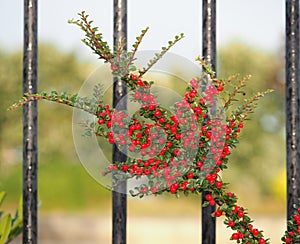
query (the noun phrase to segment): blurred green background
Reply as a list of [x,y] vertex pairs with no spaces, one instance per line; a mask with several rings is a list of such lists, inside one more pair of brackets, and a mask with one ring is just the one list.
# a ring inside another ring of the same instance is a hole
[[[256,111],[251,117],[251,122],[247,123],[240,137],[240,143],[231,155],[229,168],[223,174],[224,182],[230,182],[229,189],[238,195],[241,204],[249,209],[251,213],[283,214],[285,210],[285,169],[284,94],[284,71],[282,49],[275,54],[256,49],[239,42],[234,42],[222,47],[218,52],[218,76],[224,78],[237,72],[242,76],[251,74],[252,78],[249,83],[249,90],[253,92],[270,88],[276,91],[262,99]],[[39,199],[41,203],[40,212],[84,212],[110,213],[111,193],[104,188],[88,175],[77,157],[73,142],[72,131],[72,112],[70,108],[45,102],[39,102],[39,179]],[[1,113],[0,122],[0,190],[5,190],[8,194],[4,208],[15,209],[21,193],[22,181],[22,109],[7,112],[6,108],[22,96],[22,51],[8,52],[0,48],[0,95],[1,99],[0,108]],[[80,60],[74,53],[64,53],[54,46],[48,45],[39,45],[39,90],[64,90],[76,93],[84,81],[95,68],[95,64]],[[166,206],[164,210],[181,214],[194,211],[200,204],[199,196],[188,198],[183,197],[179,200],[171,196],[166,196],[156,201],[151,202],[152,206],[159,206],[163,201]],[[135,214],[163,214],[154,207],[150,209],[142,200],[138,205],[135,200],[129,200],[129,211]],[[134,203],[134,211],[130,210]]]

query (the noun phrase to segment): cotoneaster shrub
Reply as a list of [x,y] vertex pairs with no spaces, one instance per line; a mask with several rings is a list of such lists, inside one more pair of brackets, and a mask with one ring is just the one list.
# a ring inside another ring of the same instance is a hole
[[[95,85],[92,98],[81,97],[76,94],[72,95],[65,92],[61,93],[54,91],[35,94],[24,94],[24,98],[9,108],[12,109],[30,102],[40,100],[47,100],[83,110],[94,116],[95,120],[84,122],[85,136],[95,135],[104,138],[128,156],[126,162],[115,162],[111,164],[102,172],[103,176],[113,174],[113,180],[112,189],[125,180],[134,179],[141,180],[129,193],[133,196],[145,197],[149,195],[172,194],[179,197],[181,193],[185,195],[206,193],[204,205],[216,206],[216,211],[212,213],[212,217],[223,217],[225,225],[233,231],[230,239],[238,243],[271,243],[263,236],[263,231],[256,228],[246,209],[238,204],[236,195],[227,189],[228,184],[223,182],[220,172],[227,168],[229,164],[228,158],[233,148],[237,147],[239,133],[244,128],[244,124],[257,105],[257,101],[271,91],[258,92],[248,99],[243,99],[243,89],[250,77],[240,79],[237,75],[226,80],[217,78],[214,72],[206,62],[201,57],[196,59],[202,67],[202,73],[186,83],[185,94],[181,101],[176,102],[173,106],[166,108],[159,103],[152,89],[153,81],[149,81],[143,78],[155,63],[174,45],[183,38],[183,34],[177,36],[152,59],[144,69],[137,69],[134,65],[135,55],[140,44],[148,29],[143,30],[140,36],[136,38],[132,51],[128,52],[124,51],[124,42],[120,42],[113,52],[97,28],[93,27],[86,14],[82,12],[79,20],[69,22],[80,27],[85,33],[84,43],[92,49],[99,58],[110,64],[112,74],[122,80],[128,91],[130,99],[139,104],[139,108],[132,116],[126,111],[114,109],[103,101],[103,91],[101,85]],[[295,243],[300,240],[300,209],[295,212],[294,218],[288,222],[289,228],[282,238],[282,243]]]

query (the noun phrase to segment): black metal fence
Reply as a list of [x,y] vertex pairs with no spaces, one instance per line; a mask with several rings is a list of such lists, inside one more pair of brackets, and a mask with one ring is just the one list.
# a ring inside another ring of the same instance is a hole
[[[300,95],[299,38],[299,0],[286,0],[286,111],[286,138],[287,160],[287,220],[292,216],[293,205],[297,203],[300,196],[300,114]],[[38,162],[37,157],[37,104],[35,102],[24,105],[23,113],[23,217],[24,221],[23,238],[23,243],[30,244],[38,243],[37,232],[37,199],[38,183],[37,178],[38,174],[37,169]],[[24,0],[24,52],[23,89],[24,93],[37,93],[37,76],[38,64],[37,55],[38,51],[37,28],[37,0]],[[215,71],[216,67],[216,0],[203,0],[202,27],[203,38],[202,42],[203,50],[203,55],[211,64]],[[113,227],[112,240],[113,244],[126,244],[126,214],[127,204],[126,195],[117,192],[124,192],[123,190],[113,192]],[[127,0],[114,0],[114,41],[115,45],[120,39],[126,38],[127,34]],[[210,206],[202,209],[202,244],[212,244],[216,242],[215,221],[210,215],[213,210]],[[127,93],[121,81],[116,81],[114,87],[114,103],[120,105],[119,101]],[[123,156],[114,147],[113,160],[124,160]],[[123,108],[125,109],[127,105],[124,101]],[[120,187],[126,188],[126,184],[119,186]],[[199,199],[199,207],[202,206]]]

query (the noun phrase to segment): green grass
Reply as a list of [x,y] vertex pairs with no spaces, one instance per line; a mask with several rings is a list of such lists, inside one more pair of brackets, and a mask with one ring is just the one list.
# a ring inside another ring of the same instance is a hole
[[[101,209],[103,205],[107,205],[110,201],[111,193],[91,178],[80,163],[50,162],[48,163],[40,164],[38,171],[38,187],[40,206],[40,211],[69,211],[92,210]],[[0,189],[5,190],[8,194],[6,201],[6,203],[9,207],[14,208],[21,194],[22,188],[22,165],[16,165],[12,166],[0,166]]]
[[[46,212],[82,212],[82,211],[100,214],[110,214],[111,208],[111,192],[106,189],[93,179],[79,162],[70,163],[60,160],[54,160],[56,161],[39,164],[38,175],[38,188],[40,205],[39,210],[41,213]],[[128,212],[133,215],[190,214],[194,214],[198,212],[201,204],[200,200],[200,196],[191,196],[187,198],[182,196],[179,200],[169,194],[165,196],[152,197],[143,199],[128,199]],[[15,211],[22,191],[22,164],[16,164],[14,165],[0,165],[0,190],[4,190],[8,193],[3,207],[13,212]],[[261,206],[268,205],[267,213],[282,213],[284,210],[282,204],[272,198],[260,198],[258,194],[252,194],[240,192],[235,187],[230,185],[229,190],[237,191],[241,204],[248,208],[251,213],[266,213],[266,209]]]

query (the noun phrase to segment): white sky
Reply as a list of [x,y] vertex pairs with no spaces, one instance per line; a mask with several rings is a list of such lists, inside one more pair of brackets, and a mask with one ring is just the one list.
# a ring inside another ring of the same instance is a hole
[[[149,26],[150,30],[141,48],[143,50],[149,50],[158,49],[177,34],[183,32],[186,38],[177,45],[172,51],[192,60],[201,53],[201,25],[202,1],[196,0],[128,0],[128,18],[129,44],[134,41],[135,36],[139,34],[141,29]],[[217,0],[217,41],[218,47],[226,45],[230,41],[238,39],[258,48],[273,52],[278,50],[284,43],[285,15],[285,0]],[[113,0],[39,0],[39,42],[48,42],[68,51],[74,51],[86,58],[96,58],[86,54],[91,52],[81,43],[82,33],[78,28],[67,23],[67,19],[77,18],[77,13],[83,10],[89,13],[108,41],[112,43],[113,15]],[[1,13],[0,18],[0,47],[8,50],[21,49],[23,44],[23,1],[9,0],[0,0]]]

